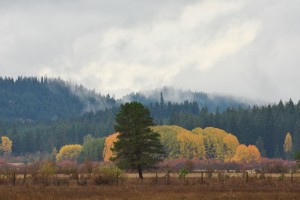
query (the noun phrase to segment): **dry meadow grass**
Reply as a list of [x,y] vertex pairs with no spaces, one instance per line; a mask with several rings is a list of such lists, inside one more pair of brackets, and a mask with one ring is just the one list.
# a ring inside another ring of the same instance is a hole
[[300,199],[300,177],[294,177],[292,182],[288,174],[285,175],[271,176],[266,175],[262,176],[249,176],[247,180],[240,175],[231,176],[214,174],[212,178],[202,177],[198,174],[193,174],[183,179],[179,179],[176,174],[171,174],[169,180],[160,173],[157,179],[155,174],[145,174],[146,178],[142,181],[138,180],[134,174],[129,174],[127,178],[119,182],[118,185],[114,184],[110,185],[97,185],[89,183],[86,185],[78,185],[75,180],[69,180],[60,185],[46,184],[34,184],[28,181],[27,184],[22,184],[22,180],[18,180],[15,186],[10,183],[0,185],[0,200],[53,200],[51,199],[59,200],[70,199],[91,200],[102,199],[106,200],[115,199],[145,200],[156,199],[166,200],[199,199],[203,200],[214,199],[253,199],[257,200],[264,199],[290,199]]

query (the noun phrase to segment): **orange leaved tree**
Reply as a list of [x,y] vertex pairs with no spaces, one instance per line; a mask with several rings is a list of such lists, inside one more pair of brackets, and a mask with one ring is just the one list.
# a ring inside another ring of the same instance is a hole
[[113,149],[113,143],[117,141],[117,137],[119,134],[120,133],[115,133],[111,135],[107,137],[106,137],[104,145],[103,156],[104,161],[110,161],[110,159],[113,155],[113,153],[111,149],[112,147]]

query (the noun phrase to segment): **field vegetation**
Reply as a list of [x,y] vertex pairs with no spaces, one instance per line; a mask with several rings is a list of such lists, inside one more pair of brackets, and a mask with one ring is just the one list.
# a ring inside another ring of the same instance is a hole
[[263,160],[259,163],[250,163],[242,164],[219,161],[174,159],[172,160],[167,160],[156,165],[154,169],[149,169],[145,171],[143,180],[139,179],[135,171],[122,171],[116,167],[112,163],[102,162],[94,162],[86,161],[82,164],[78,164],[74,161],[65,160],[60,162],[49,161],[45,161],[24,165],[11,164],[6,163],[2,160],[0,167],[0,193],[1,199],[94,199],[297,199],[300,194],[300,175],[297,171],[295,162],[282,160],[278,159],[274,160],[267,159]]

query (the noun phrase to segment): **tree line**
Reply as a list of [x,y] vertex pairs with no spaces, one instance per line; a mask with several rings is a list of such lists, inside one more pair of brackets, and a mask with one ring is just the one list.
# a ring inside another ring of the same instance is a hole
[[244,109],[240,109],[230,108],[221,113],[222,112],[209,113],[205,107],[200,110],[199,114],[185,113],[173,113],[170,117],[169,124],[175,124],[188,129],[191,129],[197,126],[204,127],[218,127],[237,136],[240,142],[246,144],[260,144],[256,146],[263,146],[267,157],[274,158],[285,157],[284,146],[285,137],[289,131],[293,139],[293,143],[292,154],[300,150],[300,102],[294,104],[292,100],[290,100],[284,104],[281,100],[278,104],[262,106],[261,107],[255,106]]
[[[151,115],[154,119],[155,124],[161,125],[165,124],[173,125],[177,125],[190,130],[196,127],[216,127],[231,133],[236,136],[241,143],[249,145],[254,144],[261,148],[259,149],[263,156],[271,157],[285,157],[284,146],[283,146],[286,135],[288,131],[293,139],[292,155],[300,149],[300,103],[294,104],[291,100],[285,104],[281,101],[275,105],[269,105],[260,107],[256,106],[250,107],[246,109],[238,108],[232,108],[228,109],[223,112],[209,112],[205,107],[199,110],[196,102],[191,102],[173,103],[169,102],[165,103],[159,102],[154,103],[147,106],[150,110]],[[120,108],[117,106],[112,108],[96,112],[90,112],[78,117],[53,121],[35,123],[31,122],[10,122],[0,121],[0,131],[1,135],[6,135],[14,141],[13,153],[17,154],[23,154],[29,152],[44,151],[51,152],[54,147],[59,148],[66,144],[79,143],[83,143],[83,139],[88,133],[94,137],[104,137],[114,132],[115,115]]]
[[[89,134],[96,138],[104,137],[114,132],[115,115],[119,110],[119,103],[113,97],[107,96],[102,96],[103,103],[111,106],[102,110],[94,111],[94,109],[83,114],[84,110],[84,105],[81,100],[71,95],[70,89],[66,90],[66,83],[57,79],[21,77],[15,80],[11,78],[0,78],[0,135],[10,137],[14,143],[12,152],[17,155],[36,152],[51,152],[54,147],[58,149],[67,144],[82,144],[85,136]],[[165,101],[163,93],[160,93],[160,98],[157,102],[146,101],[144,96],[138,96],[146,102],[144,105],[149,109],[156,125],[177,125],[190,130],[196,127],[216,127],[231,133],[236,136],[241,143],[246,144],[255,144],[259,149],[263,156],[271,157],[285,157],[284,144],[285,137],[288,132],[292,135],[292,143],[291,156],[300,149],[300,101],[296,104],[291,100],[285,103],[281,101],[277,104],[271,105],[234,108],[227,108],[226,110],[210,109],[196,101],[190,101],[186,100],[180,103],[176,102]],[[90,95],[90,102],[99,102],[100,95],[98,99],[93,99]],[[30,101],[36,109],[30,110]],[[84,93],[85,90],[79,90]]]
[[[28,153],[33,153],[38,151],[43,152],[51,152],[54,147],[58,149],[67,144],[82,144],[85,136],[89,134],[94,137],[98,138],[107,136],[114,133],[115,115],[119,110],[119,106],[115,106],[111,108],[94,112],[89,112],[79,116],[66,119],[61,119],[53,121],[30,122],[10,121],[0,121],[0,135],[6,135],[14,141],[13,153],[17,155]],[[185,101],[181,103],[173,103],[169,102],[164,106],[158,103],[151,104],[147,106],[150,111],[152,117],[154,118],[155,124],[167,124],[172,113],[198,113],[199,109],[197,103]]]

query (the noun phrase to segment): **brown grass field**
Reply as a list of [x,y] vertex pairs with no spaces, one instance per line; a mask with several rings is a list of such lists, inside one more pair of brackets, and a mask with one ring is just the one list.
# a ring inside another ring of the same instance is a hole
[[164,199],[170,200],[197,199],[205,200],[214,199],[256,199],[254,200],[266,199],[270,200],[277,199],[287,200],[296,199],[300,199],[300,177],[296,176],[291,179],[289,174],[266,175],[262,176],[254,175],[250,175],[247,179],[243,178],[241,174],[225,175],[213,174],[212,178],[205,177],[201,178],[201,174],[190,174],[185,178],[178,179],[178,174],[171,174],[169,180],[160,173],[156,179],[156,174],[148,173],[142,181],[137,179],[135,174],[128,174],[126,178],[119,181],[118,184],[114,183],[110,185],[96,185],[88,182],[86,185],[78,185],[76,180],[70,179],[66,180],[60,185],[50,184],[32,183],[29,178],[25,185],[19,177],[15,185],[8,182],[0,184],[0,200],[33,200],[37,199],[44,200],[50,200],[79,199],[85,200],[89,199],[93,200],[100,199],[129,199],[137,200]]

